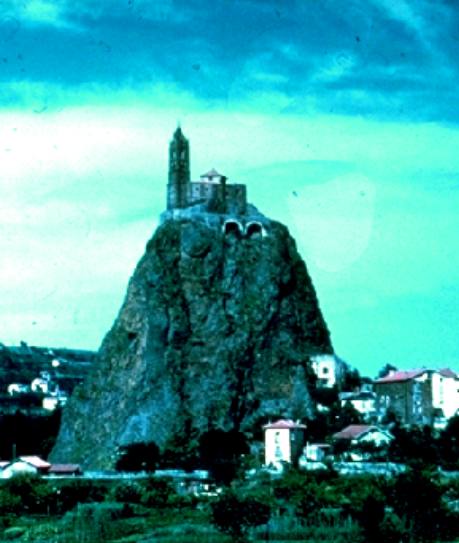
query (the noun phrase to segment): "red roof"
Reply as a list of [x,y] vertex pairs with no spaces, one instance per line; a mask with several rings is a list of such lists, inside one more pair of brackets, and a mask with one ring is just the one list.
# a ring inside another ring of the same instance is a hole
[[82,471],[80,465],[76,464],[52,464],[49,470],[50,474],[54,473],[55,474],[71,474],[82,473]]
[[306,425],[294,422],[293,420],[287,419],[281,419],[277,421],[276,422],[267,424],[262,427],[265,429],[305,429]]
[[458,375],[452,370],[448,368],[444,368],[439,370],[438,369],[439,374],[443,376],[444,377],[448,377],[457,379],[458,377]]
[[37,456],[22,456],[21,455],[20,460],[29,464],[37,468],[38,469],[47,469],[52,465],[39,457]]
[[430,371],[425,368],[419,369],[404,371],[396,371],[382,378],[378,379],[373,382],[377,383],[388,383],[408,381],[415,378],[420,376],[428,371]]
[[345,428],[339,432],[334,434],[333,437],[335,439],[350,439],[348,440],[356,439],[369,431],[373,429],[378,429],[374,426],[368,425],[350,425]]

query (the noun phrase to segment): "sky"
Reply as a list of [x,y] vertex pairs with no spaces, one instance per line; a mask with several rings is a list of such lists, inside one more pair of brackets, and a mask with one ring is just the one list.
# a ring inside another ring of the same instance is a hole
[[287,224],[312,277],[337,355],[372,378],[385,363],[404,369],[426,366],[459,368],[459,4],[454,0],[127,0],[0,0],[0,341],[9,346],[24,341],[32,345],[97,349],[118,313],[130,277],[165,208],[168,144],[178,121],[190,141],[192,178],[215,166],[234,182],[247,183],[249,200],[266,215]]

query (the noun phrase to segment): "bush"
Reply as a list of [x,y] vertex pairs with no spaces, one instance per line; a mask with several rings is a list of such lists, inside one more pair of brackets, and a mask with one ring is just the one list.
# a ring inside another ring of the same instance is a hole
[[213,523],[220,531],[229,535],[236,541],[245,541],[249,528],[265,524],[269,521],[271,510],[269,504],[258,499],[254,496],[241,497],[233,490],[227,490],[216,501],[211,504],[212,516]]
[[172,505],[172,502],[177,495],[174,488],[171,483],[163,479],[159,479],[151,478],[145,483],[141,498],[141,503],[145,506],[149,507],[162,508]]
[[19,501],[21,510],[33,513],[46,513],[52,501],[52,492],[48,484],[35,475],[25,474],[18,474],[3,482],[0,491],[1,496],[0,503],[4,503],[5,510],[12,512],[17,512],[16,502]]
[[117,502],[126,503],[131,503],[140,504],[142,500],[142,490],[141,486],[137,483],[133,482],[121,482],[112,488],[110,492],[110,498]]
[[20,497],[12,493],[8,490],[4,489],[0,489],[0,512],[3,514],[17,514],[23,509],[22,505],[22,501]]
[[60,485],[57,489],[53,489],[55,506],[56,512],[60,513],[72,510],[80,503],[97,502],[103,502],[107,494],[107,488],[103,484],[88,480],[73,480]]
[[281,510],[289,510],[300,518],[307,519],[317,514],[321,509],[334,504],[334,498],[332,494],[327,491],[328,486],[327,481],[330,481],[330,474],[326,475],[311,473],[306,473],[291,469],[282,478],[272,482],[273,494]]
[[26,528],[22,527],[12,527],[7,529],[6,529],[3,534],[3,538],[6,540],[12,540],[21,538],[25,533],[26,532]]
[[417,541],[434,541],[443,535],[446,521],[448,517],[448,512],[443,502],[442,490],[435,480],[437,476],[435,472],[429,471],[409,470],[398,476],[393,485],[390,500],[395,513],[401,518],[406,519],[407,525],[411,526],[412,533]]
[[410,537],[407,528],[401,519],[394,513],[386,513],[382,522],[377,530],[379,533],[379,539],[374,540],[383,543],[404,543],[409,541]]
[[95,503],[79,504],[76,509],[66,514],[63,521],[67,533],[71,536],[69,540],[81,543],[90,543],[107,541],[115,534],[114,530],[113,521],[130,516],[131,512],[129,508],[124,504],[105,502],[107,503]]

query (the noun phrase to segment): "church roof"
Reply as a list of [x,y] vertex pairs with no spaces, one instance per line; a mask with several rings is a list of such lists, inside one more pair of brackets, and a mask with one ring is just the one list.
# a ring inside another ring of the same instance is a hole
[[214,168],[213,168],[206,173],[201,175],[201,179],[203,177],[211,177],[209,178],[216,177],[225,177],[224,175],[220,173]]

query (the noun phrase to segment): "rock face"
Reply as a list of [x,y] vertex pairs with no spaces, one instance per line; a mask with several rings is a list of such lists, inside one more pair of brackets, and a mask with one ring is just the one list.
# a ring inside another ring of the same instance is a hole
[[59,436],[51,457],[53,461],[77,462],[88,468],[113,468],[119,446],[142,441],[154,441],[163,450],[176,436],[199,435],[211,429],[250,431],[255,421],[268,416],[308,416],[313,409],[308,389],[310,373],[309,355],[332,352],[329,334],[319,308],[315,292],[306,268],[286,227],[264,217],[250,206],[246,216],[235,219],[196,207],[167,212],[138,264],[129,284],[126,297],[115,323],[104,339],[92,371],[83,386],[77,388],[65,410]]

